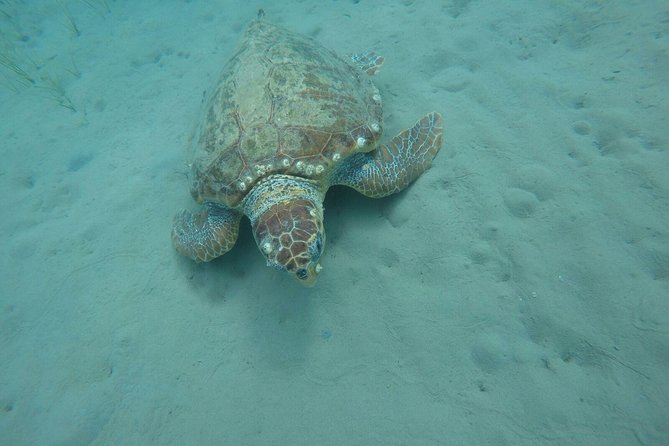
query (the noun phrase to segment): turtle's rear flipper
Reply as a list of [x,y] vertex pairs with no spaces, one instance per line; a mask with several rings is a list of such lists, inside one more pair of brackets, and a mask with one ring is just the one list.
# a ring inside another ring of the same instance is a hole
[[372,51],[357,53],[350,56],[353,63],[366,73],[371,76],[376,74],[382,66],[384,61],[383,57],[378,55]]
[[211,203],[205,203],[203,211],[194,214],[185,210],[175,216],[172,232],[172,242],[179,253],[198,262],[206,262],[222,255],[231,249],[237,240],[241,216],[239,212]]
[[345,185],[354,188],[366,196],[375,198],[389,195],[400,191],[417,178],[430,167],[432,161],[442,146],[443,122],[441,115],[435,111],[421,118],[412,128],[403,131],[386,144],[381,145],[375,150],[371,152],[354,154],[335,170],[331,179],[331,184]]

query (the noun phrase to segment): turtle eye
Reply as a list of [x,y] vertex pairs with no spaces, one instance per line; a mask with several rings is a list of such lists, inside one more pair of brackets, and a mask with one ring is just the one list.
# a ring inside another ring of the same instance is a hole
[[297,270],[295,274],[296,274],[297,278],[303,280],[307,279],[308,275],[307,271],[305,268],[301,268]]
[[318,234],[316,241],[315,248],[316,246],[316,251],[320,254],[322,251],[322,238],[320,234]]
[[318,260],[320,257],[322,253],[323,245],[323,238],[320,232],[316,235],[316,239],[313,244],[313,245],[310,246],[309,253],[312,259]]

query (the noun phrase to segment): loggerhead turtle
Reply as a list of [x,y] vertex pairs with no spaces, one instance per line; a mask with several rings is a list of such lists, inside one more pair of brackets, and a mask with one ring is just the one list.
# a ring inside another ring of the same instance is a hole
[[347,185],[370,197],[383,197],[400,191],[429,168],[442,143],[442,117],[436,112],[425,115],[410,129],[405,130],[384,144],[378,144],[383,126],[381,96],[367,75],[374,74],[383,59],[371,53],[342,58],[310,39],[259,19],[250,23],[236,52],[224,68],[217,84],[210,93],[191,147],[191,195],[204,206],[197,214],[182,210],[174,219],[172,239],[178,252],[198,262],[206,262],[226,253],[236,243],[241,217],[245,214],[250,220],[255,240],[268,265],[288,273],[304,284],[313,284],[321,268],[319,261],[324,248],[323,202],[326,191],[331,185]]

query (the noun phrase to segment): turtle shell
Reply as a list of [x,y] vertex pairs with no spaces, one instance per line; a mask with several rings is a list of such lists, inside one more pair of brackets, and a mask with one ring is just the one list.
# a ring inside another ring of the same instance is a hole
[[260,20],[255,20],[248,27],[235,54],[226,65],[215,88],[209,94],[204,111],[193,139],[191,149],[192,179],[191,193],[198,202],[209,201],[220,203],[232,208],[239,207],[243,199],[256,182],[270,174],[286,174],[313,179],[325,189],[332,168],[353,153],[373,150],[382,132],[382,108],[378,90],[362,70],[311,39]]

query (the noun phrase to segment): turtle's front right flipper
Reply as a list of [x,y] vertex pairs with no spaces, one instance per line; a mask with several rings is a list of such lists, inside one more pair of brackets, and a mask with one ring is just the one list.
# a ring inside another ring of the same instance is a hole
[[172,232],[172,242],[179,253],[198,262],[206,262],[222,255],[233,247],[237,239],[241,217],[240,213],[223,206],[212,203],[205,203],[202,211],[194,214],[185,210],[175,216]]
[[433,159],[439,151],[442,145],[443,123],[441,115],[435,111],[421,118],[412,128],[403,131],[386,144],[380,145],[377,149],[367,153],[356,153],[343,162],[333,173],[330,184],[337,185],[344,185],[354,188],[366,196],[376,198],[386,196],[402,190],[429,168]]

